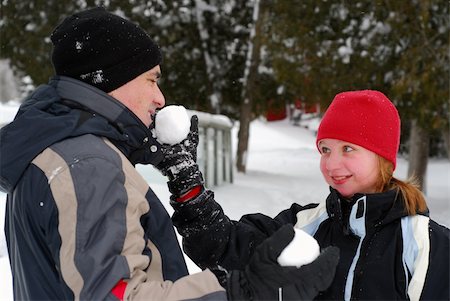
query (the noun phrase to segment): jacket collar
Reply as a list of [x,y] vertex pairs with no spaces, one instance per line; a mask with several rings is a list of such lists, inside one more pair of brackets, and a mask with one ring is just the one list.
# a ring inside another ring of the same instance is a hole
[[157,165],[162,159],[161,146],[153,136],[150,129],[145,125],[141,121],[138,117],[119,101],[106,93],[90,85],[72,78],[63,76],[56,76],[51,79],[49,84],[55,87],[56,91],[62,99],[71,101],[81,106],[86,108],[91,112],[99,115],[105,118],[109,124],[116,128],[120,134],[119,136],[108,137],[116,147],[120,149],[131,162],[134,165],[139,163]]
[[330,218],[338,222],[342,227],[344,234],[352,233],[360,236],[376,228],[390,223],[403,217],[408,215],[401,195],[396,189],[381,193],[367,194],[356,194],[349,200],[344,198],[334,189],[330,187],[330,193],[326,201],[327,209]]

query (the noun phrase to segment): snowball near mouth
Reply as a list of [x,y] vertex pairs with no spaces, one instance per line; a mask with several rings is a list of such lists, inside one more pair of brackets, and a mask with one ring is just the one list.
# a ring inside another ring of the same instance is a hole
[[158,112],[154,118],[155,126],[155,132],[156,138],[159,143],[173,145],[179,143],[184,140],[187,136],[190,130],[190,119],[185,107],[177,105],[171,105],[165,107]]

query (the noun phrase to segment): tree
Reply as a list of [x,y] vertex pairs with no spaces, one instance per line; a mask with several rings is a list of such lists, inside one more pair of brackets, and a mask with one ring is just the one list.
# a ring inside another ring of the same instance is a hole
[[274,41],[270,45],[273,56],[274,67],[278,80],[284,82],[292,94],[301,96],[305,101],[320,102],[326,107],[337,92],[356,89],[377,89],[387,94],[397,106],[402,117],[403,129],[412,129],[413,133],[402,132],[402,141],[409,137],[417,137],[423,144],[410,141],[410,174],[416,174],[422,187],[425,175],[430,137],[437,132],[444,132],[448,141],[449,115],[449,79],[448,38],[449,34],[448,13],[448,4],[444,1],[397,1],[393,0],[337,2],[329,1],[294,1],[277,1],[275,8],[279,22],[274,23],[273,30]]
[[14,71],[20,73],[29,75],[35,83],[47,82],[53,71],[50,59],[51,49],[50,35],[54,27],[67,12],[75,11],[79,6],[76,2],[64,0],[36,0],[32,1],[3,1],[1,11],[1,16],[2,22],[0,23],[1,39],[0,57],[9,59]]
[[54,27],[67,16],[79,10],[100,5],[115,13],[139,23],[162,48],[164,58],[162,66],[163,76],[161,84],[168,103],[182,103],[191,108],[211,112],[225,112],[237,117],[238,111],[236,104],[240,102],[235,95],[239,95],[243,85],[238,81],[242,74],[246,43],[245,39],[248,35],[247,23],[251,16],[244,3],[227,0],[174,0],[170,1],[148,0],[137,0],[126,2],[118,0],[102,1],[95,0],[75,1],[62,0],[36,1],[15,0],[17,1],[5,1],[2,8],[1,38],[2,42],[1,57],[10,59],[16,72],[30,75],[36,84],[44,83],[54,74],[50,59],[51,47],[50,35]]
[[[283,103],[283,98],[299,98],[308,103],[321,103],[324,109],[339,91],[361,89],[377,89],[387,94],[398,107],[403,121],[402,148],[408,148],[409,129],[421,128],[432,140],[438,137],[449,145],[449,106],[448,3],[442,0],[408,1],[384,0],[333,1],[321,0],[260,0],[246,1],[224,0],[135,0],[126,2],[118,0],[83,0],[75,1],[61,0],[32,0],[3,1],[1,12],[1,58],[9,58],[16,71],[30,75],[36,84],[46,82],[53,73],[49,57],[51,49],[50,32],[66,16],[83,8],[101,5],[138,23],[160,44],[164,55],[162,87],[168,103],[181,103],[193,109],[225,114],[240,121],[237,161],[238,171],[245,171],[250,121],[263,111],[270,99]],[[411,152],[410,160],[416,162],[412,155],[417,144],[410,142]],[[252,13],[258,11],[257,18],[252,18]]]
[[254,101],[254,96],[253,92],[256,87],[258,68],[260,62],[260,58],[262,27],[264,23],[266,11],[265,13],[264,9],[261,15],[259,10],[264,7],[259,0],[256,0],[253,8],[253,23],[249,40],[247,58],[243,75],[243,87],[240,108],[240,124],[238,137],[237,161],[236,165],[238,172],[246,172],[246,164],[249,136],[250,123],[252,119],[252,109]]
[[273,56],[273,63],[277,79],[285,84],[290,93],[309,103],[320,103],[326,108],[336,93],[343,91],[368,88],[386,90],[384,79],[389,60],[380,49],[380,43],[384,43],[384,36],[387,29],[380,24],[375,14],[377,4],[371,1],[347,2],[319,1],[280,1],[276,2],[275,11],[278,22],[273,22],[273,40],[270,46]]
[[450,115],[449,110],[449,54],[448,50],[449,40],[449,24],[448,20],[449,8],[447,1],[426,1],[408,2],[401,5],[395,1],[386,1],[386,7],[393,12],[389,22],[393,28],[392,37],[396,44],[398,62],[394,67],[392,91],[398,102],[397,104],[404,120],[410,128],[409,161],[408,175],[416,176],[420,187],[424,189],[427,161],[428,163],[430,138],[436,131],[448,133]]

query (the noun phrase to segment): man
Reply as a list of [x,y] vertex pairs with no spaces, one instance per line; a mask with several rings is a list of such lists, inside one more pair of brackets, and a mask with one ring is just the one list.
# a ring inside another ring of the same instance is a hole
[[[184,300],[224,300],[266,298],[265,291],[285,288],[290,298],[297,298],[304,290],[315,291],[315,287],[306,289],[297,283],[305,274],[300,269],[278,266],[275,259],[292,239],[292,228],[279,232],[260,247],[246,271],[222,271],[221,286],[215,274],[208,270],[189,276],[170,218],[158,198],[134,168],[135,164],[154,164],[167,175],[167,169],[178,162],[177,147],[159,146],[150,129],[156,110],[164,106],[165,100],[158,86],[162,56],[159,48],[140,27],[101,8],[94,8],[67,17],[54,31],[51,38],[53,44],[52,61],[56,75],[45,85],[40,86],[23,102],[14,121],[0,131],[0,187],[7,192],[7,212],[5,229],[13,276],[14,295],[17,300]],[[336,264],[336,256],[322,256],[310,267],[313,274]],[[185,197],[184,182],[171,173],[169,185],[175,197]],[[270,274],[283,279],[260,286]],[[196,132],[195,118],[191,135]]]

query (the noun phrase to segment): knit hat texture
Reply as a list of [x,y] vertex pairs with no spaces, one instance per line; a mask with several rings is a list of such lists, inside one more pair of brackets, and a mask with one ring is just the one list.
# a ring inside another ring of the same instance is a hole
[[392,102],[382,92],[371,90],[364,90],[360,91],[352,91],[340,93],[336,95],[323,117],[318,129],[316,145],[323,139],[328,138],[341,140],[361,146],[377,154],[393,163],[394,170],[396,166],[396,158],[400,141],[400,118],[397,110]]
[[108,12],[104,8],[98,7],[70,15],[52,32],[51,39],[53,44],[52,61],[56,74],[67,76],[83,81],[108,93],[125,84],[145,72],[160,64],[162,60],[162,55],[159,47],[147,34],[141,27],[123,18]]

